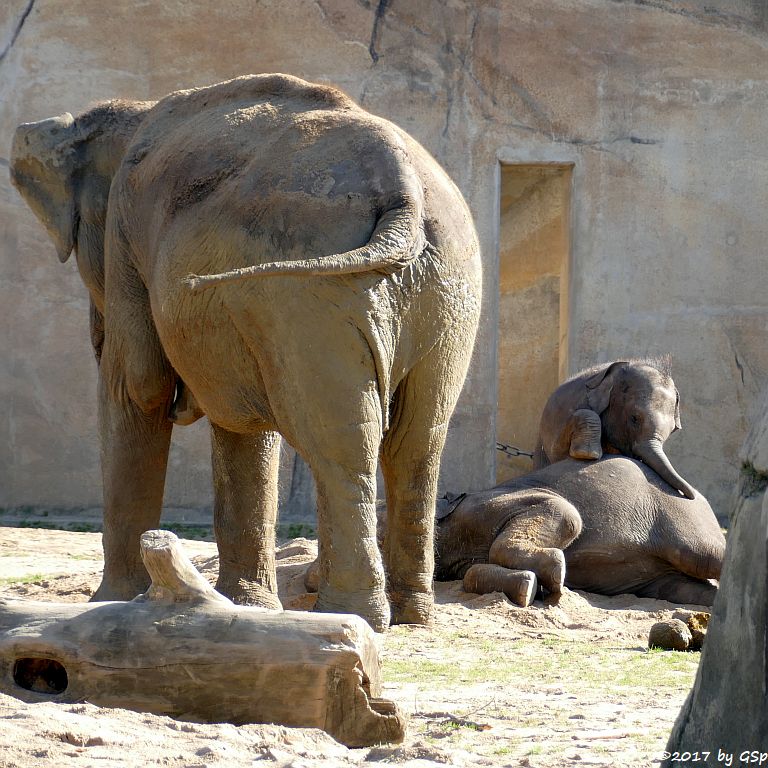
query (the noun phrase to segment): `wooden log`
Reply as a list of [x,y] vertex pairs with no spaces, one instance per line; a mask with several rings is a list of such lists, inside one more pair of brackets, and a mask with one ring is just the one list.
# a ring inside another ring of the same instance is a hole
[[176,536],[166,531],[150,531],[141,536],[142,557],[153,581],[148,591],[129,602],[70,604],[0,599],[0,691],[28,702],[50,701],[71,702],[86,700],[94,704],[145,711],[198,722],[265,723],[321,728],[350,748],[404,739],[404,719],[393,702],[381,698],[380,669],[375,635],[365,621],[353,615],[286,612],[235,605],[212,588],[186,557]]

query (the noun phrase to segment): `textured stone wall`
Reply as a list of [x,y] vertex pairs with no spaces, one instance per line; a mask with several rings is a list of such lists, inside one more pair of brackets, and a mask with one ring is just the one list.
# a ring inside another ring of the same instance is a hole
[[[494,480],[497,399],[498,257],[500,163],[573,163],[566,356],[570,370],[618,357],[670,352],[683,401],[683,431],[669,440],[668,451],[681,472],[708,495],[719,512],[737,473],[737,452],[747,427],[745,414],[768,374],[766,274],[768,148],[765,138],[768,79],[765,5],[757,0],[517,0],[510,2],[367,0],[111,0],[5,0],[0,13],[0,506],[93,506],[100,500],[94,400],[95,368],[87,342],[87,301],[72,261],[61,267],[45,234],[7,181],[7,154],[14,125],[68,111],[76,113],[97,100],[114,97],[157,98],[174,89],[210,83],[243,73],[281,71],[339,86],[375,113],[388,117],[416,136],[445,166],[469,200],[482,243],[486,274],[484,315],[472,370],[453,421],[444,463],[443,486],[459,490],[487,486]],[[211,502],[205,425],[196,425],[176,438],[166,501],[169,505],[204,506]]]

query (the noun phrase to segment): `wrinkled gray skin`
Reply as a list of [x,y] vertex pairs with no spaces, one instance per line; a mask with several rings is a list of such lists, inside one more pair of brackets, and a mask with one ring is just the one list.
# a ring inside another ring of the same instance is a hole
[[659,476],[691,500],[696,492],[676,471],[664,452],[663,445],[670,434],[681,428],[679,394],[671,377],[661,364],[654,361],[618,361],[583,371],[559,386],[548,399],[541,417],[537,447],[534,457],[534,470],[568,457],[580,459],[597,459],[604,453],[617,453],[639,459],[656,471]]
[[[155,105],[113,105],[110,118],[97,130],[83,130],[99,113],[18,128],[11,169],[15,183],[51,233],[62,260],[75,248],[101,324],[99,409],[105,500],[105,572],[96,599],[126,599],[145,589],[147,580],[137,548],[140,532],[158,526],[172,414],[186,423],[202,411],[211,421],[216,533],[221,565],[217,588],[239,602],[278,606],[273,564],[280,432],[311,466],[318,488],[320,556],[319,610],[359,613],[380,631],[391,621],[426,623],[432,611],[432,520],[439,463],[449,419],[464,380],[479,316],[480,270],[478,246],[470,214],[457,189],[430,156],[399,128],[367,113],[338,91],[281,75],[245,77],[206,88],[175,93]],[[382,561],[375,537],[376,463],[380,455],[392,521]],[[129,146],[125,145],[132,112],[145,114]],[[105,232],[105,271],[96,267],[99,233]],[[108,144],[107,163],[97,148]]]
[[442,580],[463,578],[466,591],[482,593],[501,591],[520,604],[528,604],[535,593],[536,581],[549,591],[558,593],[563,586],[606,595],[630,593],[682,604],[711,605],[717,588],[708,580],[719,579],[726,543],[714,513],[705,498],[696,492],[693,500],[683,497],[643,463],[621,456],[608,456],[593,462],[566,459],[486,491],[466,495],[450,514],[437,522],[435,578]]

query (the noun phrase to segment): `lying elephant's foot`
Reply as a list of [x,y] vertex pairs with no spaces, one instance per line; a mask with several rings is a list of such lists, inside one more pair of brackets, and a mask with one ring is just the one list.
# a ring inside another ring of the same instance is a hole
[[392,625],[401,624],[411,624],[428,625],[433,622],[434,594],[432,590],[426,591],[420,591],[390,590],[389,594],[392,616],[391,621]]
[[551,593],[561,593],[564,584],[566,568],[565,557],[562,550],[555,548],[544,548],[538,553],[539,557],[539,561],[534,568],[542,587]]
[[325,584],[320,584],[318,591],[318,597],[313,610],[320,612],[333,613],[351,613],[364,618],[375,632],[383,632],[390,626],[390,607],[384,589],[378,589],[351,591],[342,591]]
[[512,570],[495,564],[475,564],[469,568],[464,577],[463,584],[464,591],[479,594],[487,594],[493,592],[501,592],[518,606],[525,607],[529,606],[534,600],[538,586],[536,575],[532,571],[524,570]]
[[266,587],[262,583],[241,578],[229,578],[225,579],[219,578],[216,585],[216,590],[227,597],[237,605],[254,606],[277,610],[282,610],[282,605],[275,591]]
[[150,585],[150,580],[148,574],[145,579],[125,580],[103,579],[96,591],[90,599],[91,602],[119,601],[129,601],[134,599],[138,595],[146,592]]

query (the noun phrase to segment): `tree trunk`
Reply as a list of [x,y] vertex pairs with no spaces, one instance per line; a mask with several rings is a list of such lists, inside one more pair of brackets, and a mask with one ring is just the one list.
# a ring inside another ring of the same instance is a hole
[[379,662],[373,630],[358,616],[275,611],[235,605],[214,590],[194,568],[173,533],[152,530],[141,537],[142,556],[153,581],[148,591],[130,602],[62,604],[0,599],[0,691],[27,701],[73,702],[85,699],[94,704],[146,711],[192,721],[242,723],[269,723],[322,729],[349,747],[403,740],[405,720],[391,701],[380,698]]
[[[676,721],[667,748],[672,756],[661,765],[673,768],[746,764],[743,753],[768,753],[768,496],[765,492],[768,481],[768,415],[756,426],[742,453],[742,471],[735,495],[724,565],[695,684]],[[709,758],[704,760],[701,752],[710,752]],[[763,754],[763,765],[768,759],[768,754]]]

